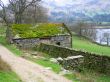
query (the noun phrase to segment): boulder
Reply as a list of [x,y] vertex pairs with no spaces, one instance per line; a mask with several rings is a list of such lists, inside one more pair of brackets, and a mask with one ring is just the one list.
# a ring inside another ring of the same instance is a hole
[[57,59],[53,58],[50,58],[50,61],[54,63],[58,63]]
[[52,70],[52,68],[51,67],[47,67],[44,69],[48,70]]
[[56,59],[59,61],[63,61],[63,58],[59,57]]
[[71,74],[73,72],[70,72],[70,71],[63,68],[61,68],[61,73],[60,71],[59,75]]

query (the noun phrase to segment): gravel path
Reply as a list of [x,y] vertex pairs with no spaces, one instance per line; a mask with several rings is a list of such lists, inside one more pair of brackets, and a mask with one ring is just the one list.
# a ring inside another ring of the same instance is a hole
[[6,48],[1,45],[0,46],[0,55],[3,60],[9,64],[14,72],[17,73],[17,74],[21,79],[23,82],[70,82],[72,81],[68,80],[62,76],[59,75],[54,73],[55,72],[53,72],[49,70],[47,70],[43,67],[39,65],[29,61],[20,57],[15,56],[13,53],[12,53]]

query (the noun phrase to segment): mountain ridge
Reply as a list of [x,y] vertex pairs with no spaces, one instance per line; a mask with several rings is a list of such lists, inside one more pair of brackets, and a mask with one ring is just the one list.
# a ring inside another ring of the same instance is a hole
[[44,1],[46,0],[43,1],[44,6],[48,8],[49,10],[49,20],[50,18],[52,22],[53,19],[53,21],[57,21],[61,22],[61,21],[63,22],[65,20],[69,22],[75,20],[84,20],[98,22],[110,22],[110,1],[108,0],[84,0],[86,1],[80,0],[59,0],[61,1],[57,0],[48,0]]

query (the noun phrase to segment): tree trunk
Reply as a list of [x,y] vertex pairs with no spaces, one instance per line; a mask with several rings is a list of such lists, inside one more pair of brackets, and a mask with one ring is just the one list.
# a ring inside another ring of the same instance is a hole
[[12,38],[11,27],[9,26],[7,26],[6,33],[6,39],[8,43],[13,43]]
[[82,36],[82,30],[80,26],[79,35],[80,36]]
[[22,22],[22,14],[20,13],[15,13],[15,24],[21,24]]
[[107,38],[107,46],[109,46],[109,38]]

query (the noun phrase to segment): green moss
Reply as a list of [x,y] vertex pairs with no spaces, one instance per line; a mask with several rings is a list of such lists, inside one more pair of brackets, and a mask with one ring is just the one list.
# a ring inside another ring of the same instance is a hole
[[39,37],[54,36],[54,35],[63,34],[67,33],[66,29],[64,29],[62,24],[47,23],[40,23],[36,25],[26,24],[13,24],[12,27],[12,31],[14,35],[17,35],[22,38],[26,38]]

